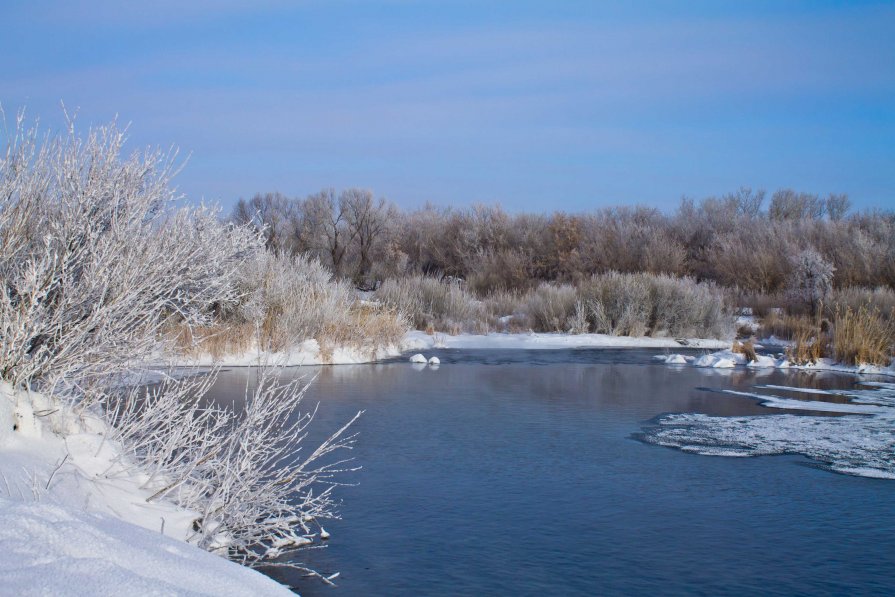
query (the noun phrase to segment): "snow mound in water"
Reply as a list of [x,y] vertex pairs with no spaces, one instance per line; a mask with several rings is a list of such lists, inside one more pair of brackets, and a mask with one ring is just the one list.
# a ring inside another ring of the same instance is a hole
[[760,355],[755,355],[758,357],[750,362],[746,365],[751,368],[772,368],[778,366],[778,361],[772,357]]
[[[800,365],[794,365],[784,358],[776,359],[770,356],[758,355],[756,359],[747,362],[745,355],[727,350],[724,350],[710,354],[706,354],[693,361],[693,366],[705,368],[731,368],[742,365],[755,369],[769,369],[773,368],[784,369],[792,368],[806,370],[816,370],[875,375],[882,375],[895,376],[895,359],[890,366],[883,366],[864,364],[854,366],[840,364],[828,358],[821,358],[817,362]],[[657,355],[654,359],[667,364],[682,364],[675,357],[680,355]]]
[[721,351],[716,353],[704,355],[695,360],[693,364],[698,367],[713,368],[732,368],[739,364],[745,364],[745,358],[743,355],[734,353],[730,351]]
[[428,362],[426,358],[423,354],[419,354],[419,353],[414,355],[409,359],[411,363],[419,363],[424,364]]
[[895,384],[872,383],[869,390],[823,390],[768,386],[761,387],[815,395],[846,396],[850,402],[842,403],[794,399],[748,392],[722,391],[727,393],[757,398],[766,406],[782,409],[839,413],[849,416],[812,416],[785,414],[733,417],[720,417],[701,414],[672,414],[660,418],[655,426],[646,430],[642,438],[647,442],[698,454],[735,457],[797,453],[813,459],[834,471],[846,474],[869,477],[895,479]]
[[440,359],[437,357],[432,356],[428,361],[428,365],[440,365]]
[[[658,356],[655,358],[666,364],[688,364],[688,359],[684,355],[678,354],[674,354],[666,356]],[[694,360],[691,356],[689,360]]]

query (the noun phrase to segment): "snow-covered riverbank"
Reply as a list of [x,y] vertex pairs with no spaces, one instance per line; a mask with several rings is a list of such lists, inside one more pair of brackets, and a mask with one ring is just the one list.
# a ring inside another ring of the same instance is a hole
[[110,438],[108,426],[88,413],[73,413],[68,406],[36,392],[14,391],[8,384],[0,383],[0,593],[22,595],[72,594],[115,595],[123,593],[256,594],[290,594],[285,588],[260,574],[186,543],[197,515],[164,500],[149,500],[154,491],[145,486],[149,476],[126,459],[117,443]]
[[449,335],[440,333],[430,334],[420,331],[409,331],[398,345],[373,348],[340,347],[323,351],[316,340],[307,340],[288,351],[278,352],[266,352],[253,348],[243,353],[215,357],[209,354],[177,359],[177,365],[188,366],[208,366],[245,367],[256,366],[262,363],[286,366],[353,364],[369,363],[399,356],[404,352],[442,348],[473,349],[506,349],[537,350],[583,348],[691,348],[716,349],[730,347],[731,340],[705,339],[684,339],[614,336],[599,334],[527,333],[492,333],[483,335],[469,334]]
[[792,369],[808,371],[825,371],[854,374],[891,376],[895,377],[895,359],[888,367],[870,364],[848,365],[838,363],[831,359],[823,358],[814,363],[802,364],[794,364],[784,357],[776,357],[764,355],[757,355],[757,359],[749,361],[744,354],[734,352],[728,349],[697,357],[678,354],[656,355],[656,360],[669,365],[691,365],[697,367],[720,369],[731,369],[737,367],[745,367],[753,369]]
[[484,335],[462,334],[454,336],[438,333],[430,335],[420,331],[412,331],[405,335],[404,342],[405,350],[418,350],[436,348],[482,349],[527,349],[616,348],[680,348],[684,347],[714,349],[730,346],[730,340],[705,339],[686,339],[616,336],[600,334],[526,333],[515,334],[507,333],[492,333]]

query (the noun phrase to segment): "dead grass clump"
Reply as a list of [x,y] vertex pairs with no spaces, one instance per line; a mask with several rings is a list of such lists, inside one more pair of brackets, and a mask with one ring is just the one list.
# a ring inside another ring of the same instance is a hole
[[834,317],[836,308],[841,307],[848,307],[856,311],[863,307],[878,310],[880,314],[884,316],[895,311],[895,289],[883,286],[875,288],[851,287],[835,290],[830,295],[830,308],[828,312],[828,317]]
[[888,318],[883,317],[879,309],[864,305],[857,308],[837,306],[834,317],[834,326],[833,353],[838,362],[850,365],[871,364],[885,366],[890,364],[895,353],[895,310],[891,311]]
[[176,350],[180,354],[194,357],[203,354],[210,354],[213,358],[217,359],[229,354],[244,353],[250,348],[254,332],[251,325],[245,323],[237,324],[217,323],[205,326],[188,326],[181,323],[169,326],[166,330],[167,337],[172,339]]
[[344,319],[336,322],[332,322],[322,330],[317,339],[321,346],[325,344],[337,346],[347,346],[360,349],[370,348],[374,352],[380,347],[398,344],[407,329],[406,319],[398,313],[396,309],[373,303],[357,301],[349,307]]
[[822,309],[818,309],[818,315],[813,318],[804,316],[794,317],[788,317],[787,325],[791,325],[793,345],[787,348],[786,352],[788,360],[795,364],[804,365],[802,364],[816,363],[820,359],[831,355],[831,337],[828,322],[820,316]]
[[760,338],[768,338],[772,336],[779,339],[795,341],[799,337],[809,337],[814,334],[815,327],[819,327],[820,323],[814,318],[804,315],[790,315],[782,313],[780,309],[772,309],[761,319]]
[[742,354],[745,356],[747,362],[757,361],[757,355],[752,340],[748,340],[744,342],[735,341],[731,349],[733,353]]

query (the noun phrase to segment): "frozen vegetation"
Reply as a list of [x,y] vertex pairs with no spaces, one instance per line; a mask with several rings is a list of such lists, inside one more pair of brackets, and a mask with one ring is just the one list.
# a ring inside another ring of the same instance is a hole
[[[17,538],[21,547],[4,551],[2,569],[19,587],[23,581],[15,570],[80,577],[98,583],[131,574],[151,579],[165,572],[146,569],[153,561],[167,562],[180,591],[190,590],[202,581],[185,581],[182,567],[171,565],[170,544],[162,535],[178,540],[188,559],[197,547],[249,566],[265,565],[317,541],[324,534],[320,521],[335,515],[334,480],[349,467],[336,453],[350,446],[354,438],[346,432],[350,421],[321,444],[294,456],[314,413],[296,413],[305,388],[295,383],[279,384],[274,370],[264,368],[257,388],[239,409],[203,406],[202,400],[215,374],[163,379],[148,389],[140,385],[146,363],[177,352],[175,330],[189,333],[215,327],[223,313],[254,303],[254,295],[242,285],[245,273],[264,254],[263,240],[252,227],[223,223],[216,211],[203,207],[174,208],[170,179],[175,167],[171,156],[153,152],[121,157],[124,135],[113,126],[94,129],[83,139],[72,126],[65,136],[43,136],[20,120],[8,135],[0,166],[0,429],[0,515],[22,519],[10,528],[34,530]],[[56,521],[64,528],[66,519],[96,540],[79,553],[68,531],[36,561],[33,541]],[[132,533],[137,543],[131,556],[105,562],[95,557],[96,547],[124,540]],[[270,583],[219,560],[220,579],[233,578],[235,585],[270,590]],[[275,303],[268,299],[263,306],[245,310],[258,339]],[[142,531],[128,531],[125,522],[153,531],[159,539],[154,547]],[[156,551],[145,567],[136,561],[141,549]],[[221,582],[210,580],[202,592],[215,593]],[[124,522],[108,523],[110,515]],[[106,584],[98,592],[113,592]]]

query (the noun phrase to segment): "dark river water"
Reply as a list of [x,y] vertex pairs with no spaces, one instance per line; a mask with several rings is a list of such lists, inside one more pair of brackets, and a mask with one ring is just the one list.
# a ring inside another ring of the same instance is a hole
[[[289,369],[287,375],[318,374],[304,405],[321,404],[313,432],[319,436],[338,427],[360,409],[366,412],[355,426],[360,435],[353,456],[362,469],[347,479],[357,485],[340,488],[342,519],[323,523],[332,536],[325,549],[304,551],[301,561],[324,573],[340,572],[335,589],[279,571],[270,574],[309,595],[359,595],[854,594],[895,594],[895,482],[832,473],[797,455],[730,458],[697,455],[640,442],[637,435],[663,413],[693,412],[729,416],[770,413],[755,400],[706,390],[750,389],[759,384],[849,389],[856,379],[842,375],[736,370],[716,371],[656,364],[650,358],[658,351],[589,349],[546,351],[443,350],[430,352],[441,358],[441,367],[416,369],[405,358],[384,364]],[[218,400],[241,396],[254,371],[234,368],[221,374],[214,391]]]

